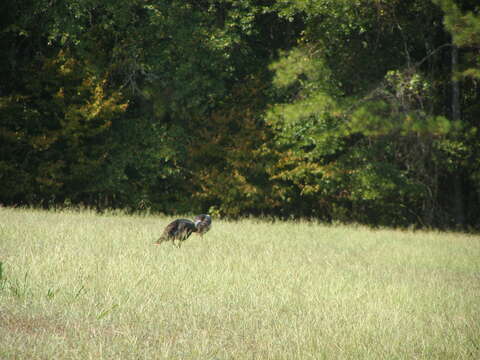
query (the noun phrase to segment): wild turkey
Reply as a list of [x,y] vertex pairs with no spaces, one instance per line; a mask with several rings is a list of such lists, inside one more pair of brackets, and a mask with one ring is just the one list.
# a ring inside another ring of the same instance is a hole
[[198,232],[202,236],[210,229],[211,225],[211,216],[203,214],[195,217],[194,222],[188,219],[179,219],[175,220],[166,226],[160,238],[154,243],[158,245],[165,241],[172,241],[175,245],[175,240],[179,240],[177,246],[180,247],[182,241],[188,239],[193,232]]

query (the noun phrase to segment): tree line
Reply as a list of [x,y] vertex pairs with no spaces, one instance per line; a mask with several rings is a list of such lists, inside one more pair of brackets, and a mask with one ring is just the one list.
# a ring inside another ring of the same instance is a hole
[[67,206],[145,210],[168,213],[204,212],[231,217],[250,215],[315,218],[324,221],[356,222],[381,226],[462,227],[479,228],[480,198],[480,4],[475,0],[38,0],[4,0],[1,5],[0,60],[0,203],[4,205]]

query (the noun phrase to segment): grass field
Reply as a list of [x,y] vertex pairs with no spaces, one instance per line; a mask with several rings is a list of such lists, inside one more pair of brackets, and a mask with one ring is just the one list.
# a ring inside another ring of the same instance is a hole
[[152,245],[170,219],[151,216],[99,215],[89,212],[45,212],[32,210],[0,208],[0,359],[480,359],[480,237],[455,233],[376,230],[351,226],[326,226],[303,222],[282,222],[272,223],[250,220],[231,222],[214,220],[212,229],[202,240],[194,234],[179,250],[168,243],[157,246]]

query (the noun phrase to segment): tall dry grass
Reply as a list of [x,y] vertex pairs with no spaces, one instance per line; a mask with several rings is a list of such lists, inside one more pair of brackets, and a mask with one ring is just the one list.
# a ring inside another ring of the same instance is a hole
[[146,217],[117,214],[98,215],[87,211],[46,212],[33,210],[0,208],[0,359],[401,359],[480,359],[480,239],[476,236],[454,233],[377,230],[351,226],[325,226],[303,222],[283,222],[271,223],[252,220],[230,222],[214,220],[212,230],[202,239],[193,235],[179,250],[168,243],[158,246],[152,245],[171,218]]

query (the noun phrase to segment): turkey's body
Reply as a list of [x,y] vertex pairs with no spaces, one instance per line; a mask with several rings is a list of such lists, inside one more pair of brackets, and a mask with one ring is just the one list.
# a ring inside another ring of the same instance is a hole
[[202,236],[210,229],[211,225],[211,216],[203,214],[195,217],[194,221],[187,219],[179,219],[175,220],[166,226],[161,236],[155,244],[160,244],[165,241],[172,241],[175,245],[175,241],[178,240],[177,246],[180,247],[181,243],[190,237],[193,232],[197,232]]
[[158,245],[164,241],[168,241],[170,240],[175,243],[175,239],[179,241],[178,245],[179,247],[181,242],[186,240],[192,233],[197,231],[196,226],[195,228],[195,223],[190,220],[186,219],[177,219],[169,224],[165,229],[162,235],[157,242]]

